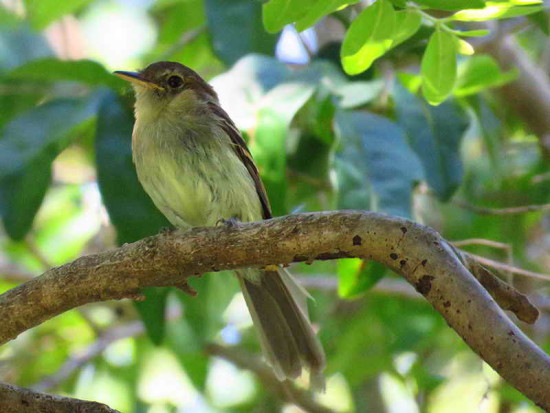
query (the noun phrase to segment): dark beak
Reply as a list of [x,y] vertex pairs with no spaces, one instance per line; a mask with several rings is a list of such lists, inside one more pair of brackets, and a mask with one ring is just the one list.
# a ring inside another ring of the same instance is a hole
[[148,88],[154,90],[159,90],[164,91],[164,88],[149,80],[144,78],[137,72],[119,71],[115,71],[113,74],[125,80],[140,86]]

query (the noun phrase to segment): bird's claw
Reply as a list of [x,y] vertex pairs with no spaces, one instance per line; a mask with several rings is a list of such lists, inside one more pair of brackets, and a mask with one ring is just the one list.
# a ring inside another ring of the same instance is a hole
[[221,225],[222,225],[229,228],[234,228],[238,226],[239,222],[239,221],[237,218],[233,217],[228,219],[221,218],[216,222],[216,226]]

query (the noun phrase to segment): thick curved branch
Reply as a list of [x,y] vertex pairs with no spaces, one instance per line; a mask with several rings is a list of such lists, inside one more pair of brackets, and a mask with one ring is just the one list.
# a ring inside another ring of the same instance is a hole
[[43,412],[68,413],[118,413],[118,411],[114,410],[103,404],[95,402],[52,395],[36,392],[30,390],[0,382],[0,411],[5,412],[30,413]]
[[64,311],[87,303],[113,299],[139,297],[140,288],[152,286],[178,286],[184,288],[187,280],[191,276],[217,270],[307,261],[357,257],[378,261],[400,274],[420,292],[470,346],[505,379],[541,407],[550,410],[550,357],[535,345],[506,315],[466,267],[470,264],[433,230],[407,220],[362,211],[343,211],[292,215],[261,222],[242,224],[235,227],[196,228],[185,232],[173,232],[150,237],[117,249],[81,258],[73,262],[51,270],[0,296],[0,319],[4,320],[0,334],[0,344],[12,339],[22,332]]

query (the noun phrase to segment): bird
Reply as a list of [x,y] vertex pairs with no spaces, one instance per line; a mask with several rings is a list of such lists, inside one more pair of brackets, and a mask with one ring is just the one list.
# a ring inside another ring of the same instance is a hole
[[[272,213],[267,193],[256,165],[240,131],[220,104],[217,93],[200,75],[190,68],[177,62],[155,62],[138,72],[116,71],[115,75],[130,82],[135,92],[135,121],[132,136],[132,156],[139,181],[156,206],[176,228],[185,229],[202,226],[215,226],[221,223],[249,222],[272,218]],[[257,268],[240,269],[235,272],[259,339],[264,357],[279,380],[293,380],[300,376],[303,370],[309,371],[311,389],[323,391],[324,385],[325,352],[308,318],[307,303],[309,295],[284,267],[272,265],[261,269]]]

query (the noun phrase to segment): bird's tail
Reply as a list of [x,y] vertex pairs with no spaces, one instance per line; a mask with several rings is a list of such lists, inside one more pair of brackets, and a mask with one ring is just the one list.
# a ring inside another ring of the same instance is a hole
[[262,271],[252,269],[239,271],[238,276],[245,300],[260,338],[263,351],[267,360],[272,366],[276,375],[279,380],[294,379],[301,374],[302,368],[306,368],[310,373],[310,382],[313,389],[324,390],[324,377],[322,373],[325,366],[325,356],[321,345],[309,321],[307,314],[307,302],[308,294],[292,277],[284,268]]

